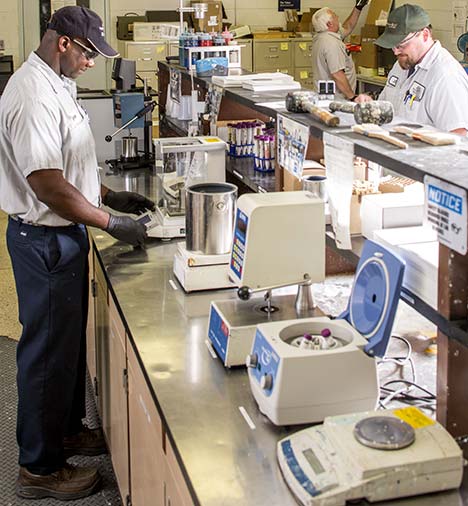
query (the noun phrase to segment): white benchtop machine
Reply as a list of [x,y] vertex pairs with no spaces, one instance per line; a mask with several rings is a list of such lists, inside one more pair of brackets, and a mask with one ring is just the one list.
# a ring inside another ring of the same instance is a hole
[[382,246],[366,240],[357,269],[351,294],[346,311],[336,319],[324,317],[266,323],[258,325],[251,352],[247,359],[248,371],[251,389],[260,409],[275,425],[284,425],[319,422],[328,416],[375,409],[379,393],[376,358],[384,356],[390,337],[399,298],[405,262]]
[[203,137],[162,138],[153,140],[155,151],[155,160],[157,179],[157,205],[153,218],[155,223],[148,231],[149,236],[168,240],[172,238],[184,237],[186,232],[185,221],[185,188],[192,184],[206,182],[225,182],[225,159],[226,143],[217,137],[211,136]]
[[[245,364],[245,356],[250,351],[257,323],[310,317],[321,314],[314,306],[311,287],[311,283],[324,281],[325,275],[325,221],[323,201],[310,193],[297,191],[269,193],[247,194],[240,196],[237,202],[235,229],[229,267],[229,276],[238,288],[239,300],[229,299],[210,303],[209,339],[224,365],[229,366]],[[299,284],[297,295],[277,295],[272,299],[272,290]],[[250,297],[257,292],[265,292],[264,297]]]

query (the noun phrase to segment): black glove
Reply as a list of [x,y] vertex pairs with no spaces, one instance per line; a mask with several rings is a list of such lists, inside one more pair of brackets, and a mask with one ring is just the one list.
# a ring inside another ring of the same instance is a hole
[[103,204],[119,212],[137,214],[141,214],[148,210],[155,211],[155,206],[154,202],[140,194],[133,192],[123,191],[115,192],[109,189],[102,200]]
[[359,10],[360,11],[368,4],[369,0],[356,0],[356,3],[355,8]]
[[142,224],[128,216],[118,216],[110,214],[109,222],[106,231],[115,238],[135,246],[140,246],[144,247],[144,242],[147,237],[147,231],[145,225]]

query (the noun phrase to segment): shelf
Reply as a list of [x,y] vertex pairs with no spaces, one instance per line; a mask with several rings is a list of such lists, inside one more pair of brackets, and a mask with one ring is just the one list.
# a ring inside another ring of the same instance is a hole
[[234,158],[227,156],[226,159],[226,170],[250,189],[255,192],[271,192],[275,191],[275,173],[262,173],[254,170],[253,163],[253,158]]

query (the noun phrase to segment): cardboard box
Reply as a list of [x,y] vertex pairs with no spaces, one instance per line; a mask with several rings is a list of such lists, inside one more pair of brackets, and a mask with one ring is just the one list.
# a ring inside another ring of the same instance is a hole
[[424,206],[424,194],[417,192],[412,192],[409,194],[404,192],[402,193],[391,193],[372,195],[363,195],[360,210],[362,235],[367,238],[373,239],[375,231],[383,229],[412,226],[417,226],[423,224]]
[[[302,181],[294,175],[285,169],[284,168],[283,175],[283,191],[298,191],[302,190]],[[303,177],[312,175],[321,176],[325,176],[326,172],[325,167],[317,162],[312,162],[306,161],[306,163],[310,163],[314,164],[314,168],[305,168],[303,171]]]
[[366,24],[375,25],[376,20],[380,19],[387,18],[392,6],[393,0],[372,0],[369,6],[366,20]]
[[405,260],[406,264],[403,285],[417,295],[432,307],[437,308],[438,255],[439,249],[436,232],[427,226],[421,226],[417,227],[409,227],[397,228],[375,231],[374,234],[374,241],[381,244],[399,255]]
[[249,25],[243,25],[241,26],[232,26],[230,29],[230,33],[232,34],[233,38],[239,38],[247,36],[251,34],[251,30]]
[[361,67],[378,68],[378,53],[377,46],[372,42],[367,42],[365,43],[361,43],[361,48],[362,48],[360,53],[355,53],[354,59],[356,67],[363,66]]
[[376,40],[380,35],[383,31],[384,30],[380,27],[373,25],[365,24],[361,29],[361,41],[364,42],[370,42]]
[[[222,32],[223,28],[222,17],[222,13],[223,9],[221,1],[214,1],[208,0],[205,2],[208,6],[208,10],[205,14],[204,19],[196,19],[192,12],[192,16],[191,16],[195,31],[204,32]],[[191,1],[191,4],[200,3],[200,2]]]
[[269,39],[288,38],[292,37],[295,35],[291,32],[287,31],[282,31],[270,30],[272,31],[262,32],[254,32],[253,34],[253,38],[256,39]]

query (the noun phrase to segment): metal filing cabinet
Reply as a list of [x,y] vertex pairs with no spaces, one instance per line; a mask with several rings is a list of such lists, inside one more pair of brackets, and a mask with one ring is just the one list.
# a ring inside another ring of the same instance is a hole
[[294,73],[294,79],[300,83],[302,88],[309,89],[313,90],[315,87],[313,75],[311,68],[295,68]]
[[285,39],[266,39],[254,40],[253,47],[254,63],[254,72],[271,72],[278,71],[289,74],[293,74],[293,52],[292,41]]
[[310,89],[315,89],[314,80],[311,68],[311,61],[312,39],[297,39],[292,41],[294,58],[294,79],[299,82],[303,88]]
[[241,49],[241,68],[249,71],[253,71],[253,39],[236,39],[238,45],[243,46]]
[[[125,58],[136,61],[136,72],[142,79],[146,79],[147,83],[153,90],[158,91],[158,82],[157,71],[158,61],[165,60],[168,50],[168,44],[164,41],[147,41],[143,42],[127,41],[119,41],[119,53]],[[157,124],[159,116],[158,106],[154,108],[152,116],[153,118],[153,124]],[[138,86],[142,83],[137,83]]]

